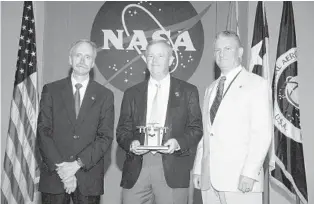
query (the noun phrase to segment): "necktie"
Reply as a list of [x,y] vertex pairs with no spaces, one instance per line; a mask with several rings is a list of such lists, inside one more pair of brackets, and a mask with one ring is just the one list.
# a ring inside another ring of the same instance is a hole
[[219,107],[222,99],[223,97],[224,83],[226,79],[225,75],[224,77],[223,75],[219,81],[217,89],[216,95],[213,102],[211,107],[210,110],[210,116],[211,124],[212,124],[214,120]]
[[79,113],[80,107],[80,94],[79,90],[82,86],[82,84],[78,83],[76,85],[75,83],[76,90],[74,95],[75,107],[76,118],[77,118]]
[[156,92],[152,103],[151,112],[150,116],[149,123],[158,123],[158,122],[160,119],[159,113],[160,115],[159,99],[160,97],[158,95],[160,91],[160,84],[156,84]]
[[[149,123],[156,123],[157,126],[160,120],[161,120],[160,115],[161,111],[159,102],[160,100],[160,84],[156,84],[156,91],[155,95],[153,99],[151,110],[150,118],[149,119]],[[148,137],[148,145],[151,146],[155,146],[160,144],[160,139],[161,139],[156,133],[154,137]],[[157,152],[155,151],[151,151],[151,153],[155,154]],[[161,125],[160,123],[159,125]]]

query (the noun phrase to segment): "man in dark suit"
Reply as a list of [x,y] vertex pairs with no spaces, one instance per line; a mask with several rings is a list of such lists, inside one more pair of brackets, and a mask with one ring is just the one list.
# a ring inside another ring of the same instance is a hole
[[73,46],[70,51],[69,62],[73,70],[70,77],[48,84],[43,87],[38,120],[38,142],[39,148],[42,158],[42,166],[39,185],[39,189],[42,193],[42,204],[68,204],[72,198],[74,204],[98,204],[100,201],[100,195],[103,194],[104,172],[104,155],[111,145],[113,137],[114,113],[114,102],[113,93],[109,90],[91,79],[89,75],[94,64],[97,52],[95,44],[87,40],[79,40]]
[[[150,73],[150,78],[132,87],[125,91],[121,107],[120,117],[116,134],[118,143],[126,152],[126,159],[124,163],[121,185],[123,187],[122,198],[124,204],[146,204],[150,203],[163,204],[187,204],[188,190],[190,178],[190,171],[192,167],[194,156],[193,152],[202,136],[202,118],[199,103],[199,97],[197,88],[193,85],[170,76],[169,67],[173,60],[171,47],[165,40],[156,40],[149,43],[146,50],[146,58],[148,69]],[[169,128],[162,137],[162,146],[168,146],[167,150],[152,151],[139,149],[139,145],[144,145],[144,133],[139,131],[138,126],[145,126],[151,123],[156,123],[160,126]]]

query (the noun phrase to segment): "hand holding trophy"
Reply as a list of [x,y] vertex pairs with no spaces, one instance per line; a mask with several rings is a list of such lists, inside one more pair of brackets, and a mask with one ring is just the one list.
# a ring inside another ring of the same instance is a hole
[[173,138],[170,139],[163,144],[163,146],[169,147],[167,148],[169,149],[163,149],[157,151],[164,154],[171,154],[180,149],[180,147],[177,140]]
[[147,126],[137,126],[137,129],[138,127],[141,134],[143,132],[145,135],[144,141],[144,145],[141,145],[137,146],[137,150],[140,150],[148,152],[149,151],[153,150],[157,151],[160,150],[168,150],[169,147],[167,146],[162,145],[162,139],[164,132],[165,134],[168,128],[166,127],[158,126],[158,124],[156,123],[148,123]]
[[144,149],[144,150],[140,148],[137,147],[140,147],[140,142],[139,140],[135,140],[133,141],[132,142],[130,147],[130,151],[137,155],[142,155],[147,153],[148,152],[150,151],[148,149]]

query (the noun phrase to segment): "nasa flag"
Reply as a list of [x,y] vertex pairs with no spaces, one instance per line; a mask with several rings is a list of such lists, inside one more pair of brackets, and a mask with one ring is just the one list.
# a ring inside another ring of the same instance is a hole
[[298,73],[297,52],[295,28],[292,2],[284,2],[278,43],[277,50],[277,59],[274,72],[273,83],[274,120],[275,159],[276,161],[275,170],[273,170],[271,180],[281,188],[284,194],[288,196],[292,203],[294,203],[299,199],[305,204],[307,203],[308,197],[303,153],[302,136],[300,124],[300,111],[298,93]]

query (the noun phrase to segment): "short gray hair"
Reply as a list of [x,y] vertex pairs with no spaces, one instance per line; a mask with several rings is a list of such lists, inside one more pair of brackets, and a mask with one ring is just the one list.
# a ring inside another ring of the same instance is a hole
[[226,31],[222,31],[218,33],[217,34],[215,38],[215,44],[217,40],[220,37],[228,37],[232,38],[238,43],[239,47],[242,47],[242,44],[239,37],[237,33],[233,31],[225,30]]
[[146,53],[144,54],[147,54],[147,50],[150,49],[148,48],[155,44],[160,44],[158,43],[163,44],[167,47],[169,55],[169,56],[172,55],[173,48],[172,47],[168,42],[170,42],[164,39],[156,39],[158,40],[154,40],[150,41],[146,47]]
[[70,55],[71,57],[74,50],[79,44],[83,43],[87,43],[92,47],[94,55],[94,59],[96,58],[97,54],[97,47],[95,43],[87,39],[81,39],[73,43],[70,49]]

